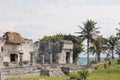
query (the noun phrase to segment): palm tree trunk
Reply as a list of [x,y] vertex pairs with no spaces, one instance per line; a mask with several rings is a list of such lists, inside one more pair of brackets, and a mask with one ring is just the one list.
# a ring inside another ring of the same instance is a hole
[[101,53],[97,53],[97,61],[100,62],[101,61],[100,54]]
[[87,39],[87,65],[89,65],[89,39]]
[[114,57],[113,50],[112,48],[112,59],[116,59]]

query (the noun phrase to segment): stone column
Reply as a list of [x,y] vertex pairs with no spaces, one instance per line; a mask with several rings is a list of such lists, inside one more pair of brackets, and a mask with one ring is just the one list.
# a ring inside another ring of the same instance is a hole
[[41,60],[42,58],[41,63],[44,64],[44,53],[41,53]]
[[49,57],[50,61],[49,59],[50,62],[48,63],[52,64],[52,58],[53,60],[52,55],[52,54],[53,53],[49,52]]
[[19,58],[20,58],[19,62],[19,66],[22,67],[23,65],[23,52],[19,52]]
[[35,61],[35,55],[33,51],[31,51],[30,54],[30,65],[34,65]]
[[71,51],[70,54],[70,64],[74,63],[73,62],[73,51]]

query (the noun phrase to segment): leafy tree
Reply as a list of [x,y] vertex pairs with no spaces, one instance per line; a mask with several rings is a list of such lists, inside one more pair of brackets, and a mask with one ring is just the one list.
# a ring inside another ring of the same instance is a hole
[[96,30],[100,28],[96,28],[95,26],[97,23],[96,22],[91,20],[87,20],[84,24],[83,22],[83,27],[79,26],[82,31],[80,32],[75,32],[81,35],[79,36],[83,39],[81,40],[87,40],[87,65],[89,61],[89,43],[93,40],[93,36],[94,38],[97,34],[98,33],[100,32]]

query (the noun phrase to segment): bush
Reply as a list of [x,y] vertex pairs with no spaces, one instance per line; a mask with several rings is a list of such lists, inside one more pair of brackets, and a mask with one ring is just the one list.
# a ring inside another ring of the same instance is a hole
[[75,75],[75,73],[70,74],[69,77],[70,75],[70,80],[86,80],[89,75],[88,70],[84,70],[82,71],[78,71]]
[[70,80],[75,79],[76,80],[80,80],[80,78],[79,74],[75,73],[72,73],[68,76],[70,76]]
[[118,60],[117,58],[117,63],[120,64],[120,57]]
[[80,79],[82,80],[86,80],[89,75],[89,74],[88,70],[82,70],[84,71],[79,71],[78,74],[80,75]]

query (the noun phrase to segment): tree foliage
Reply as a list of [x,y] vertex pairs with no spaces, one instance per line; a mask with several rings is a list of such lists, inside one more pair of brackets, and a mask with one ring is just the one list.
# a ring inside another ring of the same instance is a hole
[[53,36],[45,36],[41,39],[39,40],[63,40],[64,38],[64,34],[63,36],[60,32],[60,34],[57,34]]

